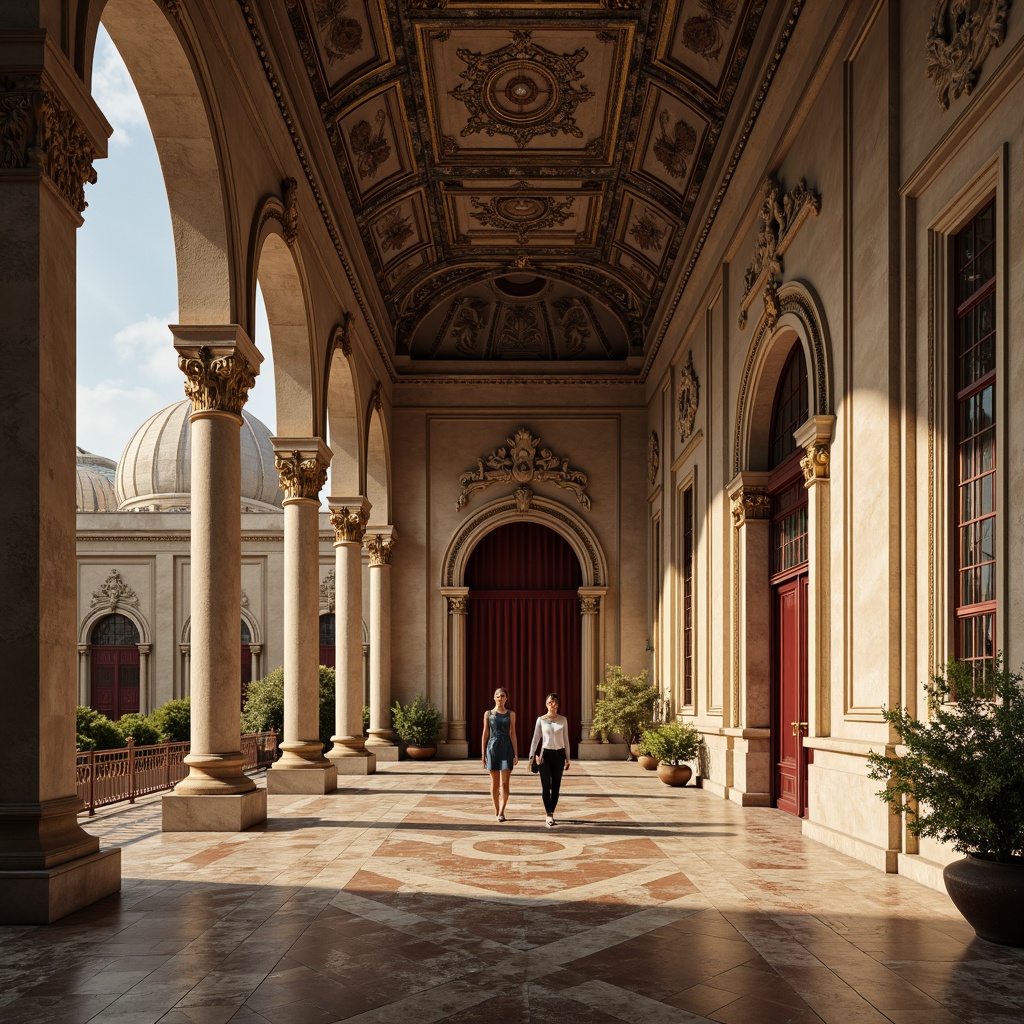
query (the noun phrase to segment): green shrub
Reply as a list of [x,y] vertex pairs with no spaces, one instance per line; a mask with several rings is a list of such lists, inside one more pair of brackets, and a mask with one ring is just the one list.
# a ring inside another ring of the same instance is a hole
[[368,705],[364,705],[362,709],[362,722],[363,736],[367,737],[369,733],[370,717],[370,709]]
[[189,741],[191,737],[190,724],[190,698],[186,697],[168,702],[154,710],[150,716],[150,720],[156,731],[158,738],[158,742],[180,742]]
[[696,759],[700,746],[700,734],[693,724],[685,722],[670,722],[651,729],[644,730],[640,741],[643,752],[658,758],[661,763],[669,765],[679,765]]
[[634,676],[626,675],[618,665],[607,665],[605,686],[599,688],[600,699],[596,700],[592,728],[603,733],[620,733],[628,743],[633,743],[640,732],[652,723],[655,705],[659,698],[658,690],[649,683],[647,669]]
[[122,745],[127,745],[127,741],[130,736],[137,746],[150,745],[160,743],[162,738],[151,717],[136,713],[122,715],[115,726],[124,741]]
[[[115,723],[99,712],[85,706],[78,706],[76,710],[76,733],[79,739],[79,749],[92,749],[96,750],[119,749],[125,745],[123,738]],[[86,742],[87,746],[82,745],[82,740]]]
[[[250,682],[241,716],[241,732],[265,732],[273,730],[281,736],[283,732],[284,716],[284,667],[278,667],[261,679]],[[319,738],[325,746],[330,746],[335,724],[335,669],[325,666],[319,666]]]
[[395,732],[404,743],[414,746],[434,746],[439,736],[442,724],[442,717],[439,711],[432,706],[423,695],[418,695],[411,704],[403,705],[396,700],[392,708],[392,724]]

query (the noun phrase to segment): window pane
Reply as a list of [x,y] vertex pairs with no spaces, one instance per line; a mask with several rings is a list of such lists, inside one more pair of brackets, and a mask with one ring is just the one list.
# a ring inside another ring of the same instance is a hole
[[981,495],[977,515],[983,515],[994,512],[994,475],[988,474],[979,481]]
[[981,566],[977,572],[980,573],[980,578],[978,600],[981,602],[993,601],[995,597],[994,576],[994,565],[991,563]]

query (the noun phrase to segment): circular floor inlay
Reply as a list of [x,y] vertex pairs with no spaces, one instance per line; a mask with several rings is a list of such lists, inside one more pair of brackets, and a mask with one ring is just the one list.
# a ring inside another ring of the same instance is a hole
[[457,839],[453,844],[452,853],[470,859],[491,860],[507,862],[557,860],[582,856],[583,844],[576,839],[542,838],[534,839],[483,837]]

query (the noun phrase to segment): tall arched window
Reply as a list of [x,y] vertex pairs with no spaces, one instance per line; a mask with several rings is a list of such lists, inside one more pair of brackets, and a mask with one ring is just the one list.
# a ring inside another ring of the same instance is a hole
[[91,683],[90,706],[113,720],[119,719],[122,715],[140,711],[140,660],[139,651],[140,635],[137,627],[127,616],[116,613],[103,617],[93,628],[90,638]]
[[320,664],[329,667],[335,667],[336,663],[335,645],[336,641],[336,620],[334,612],[320,615],[319,626],[319,642]]

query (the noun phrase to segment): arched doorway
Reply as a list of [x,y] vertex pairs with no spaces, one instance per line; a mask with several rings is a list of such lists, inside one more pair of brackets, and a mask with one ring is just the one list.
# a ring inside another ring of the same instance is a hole
[[114,613],[101,618],[93,628],[90,638],[91,654],[90,706],[115,722],[123,715],[140,712],[140,634],[135,624],[125,615]]
[[808,499],[801,462],[805,450],[797,445],[793,434],[808,418],[808,377],[802,346],[797,341],[790,350],[775,396],[771,424],[768,493],[771,501],[770,572],[772,623],[772,702],[773,802],[776,807],[801,817],[807,814],[807,751],[802,741],[808,730]]
[[466,629],[466,678],[467,738],[470,757],[480,757],[483,713],[492,706],[493,688],[503,685],[509,692],[509,706],[516,712],[518,750],[525,752],[536,716],[544,710],[544,695],[551,690],[561,694],[561,712],[571,723],[574,748],[580,737],[581,619],[578,591],[583,582],[580,562],[569,543],[553,530],[534,522],[512,522],[498,527],[480,539],[468,560],[464,580],[469,590]]

